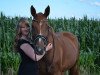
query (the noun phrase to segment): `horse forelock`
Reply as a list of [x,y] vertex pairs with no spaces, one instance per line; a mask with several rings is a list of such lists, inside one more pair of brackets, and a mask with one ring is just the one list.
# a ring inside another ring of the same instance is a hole
[[40,21],[44,19],[46,19],[46,18],[43,13],[40,12],[36,14],[36,18],[35,16],[34,19]]

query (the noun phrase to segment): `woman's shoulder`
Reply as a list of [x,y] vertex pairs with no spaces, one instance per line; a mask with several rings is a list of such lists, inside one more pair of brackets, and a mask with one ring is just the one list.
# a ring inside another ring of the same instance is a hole
[[31,43],[27,40],[23,39],[19,39],[18,42],[19,45],[26,43],[30,44]]

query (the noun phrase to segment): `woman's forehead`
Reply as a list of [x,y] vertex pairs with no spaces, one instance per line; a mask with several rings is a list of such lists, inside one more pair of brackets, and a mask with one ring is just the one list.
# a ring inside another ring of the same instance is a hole
[[22,24],[19,26],[23,27],[27,27],[25,26],[29,27],[29,24],[27,23],[20,23]]

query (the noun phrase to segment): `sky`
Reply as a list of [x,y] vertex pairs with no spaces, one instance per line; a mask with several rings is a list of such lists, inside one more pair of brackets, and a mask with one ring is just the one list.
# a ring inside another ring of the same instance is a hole
[[0,3],[0,12],[3,12],[6,16],[15,17],[13,16],[27,17],[31,17],[30,8],[32,4],[35,8],[37,13],[40,12],[44,13],[45,8],[49,5],[50,7],[50,13],[49,18],[65,18],[63,17],[69,18],[74,17],[78,18],[82,18],[82,17],[87,15],[88,18],[99,18],[100,20],[100,0],[1,0]]

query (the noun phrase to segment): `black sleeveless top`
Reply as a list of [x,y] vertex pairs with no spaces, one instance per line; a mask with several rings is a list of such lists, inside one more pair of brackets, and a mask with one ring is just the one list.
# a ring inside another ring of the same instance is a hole
[[26,55],[20,47],[22,44],[27,43],[31,45],[31,47],[33,47],[34,49],[34,47],[30,42],[23,39],[19,39],[21,40],[18,40],[18,44],[17,48],[18,46],[18,51],[21,57],[21,61],[18,72],[18,75],[38,75],[38,68],[37,61],[33,61],[31,58]]

